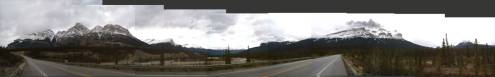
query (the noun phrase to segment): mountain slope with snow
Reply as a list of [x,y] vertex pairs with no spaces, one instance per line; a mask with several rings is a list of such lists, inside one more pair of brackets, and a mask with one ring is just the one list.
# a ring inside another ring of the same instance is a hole
[[50,29],[48,29],[43,31],[37,32],[36,32],[28,34],[25,35],[20,37],[20,39],[25,39],[40,40],[47,39],[47,38],[51,40],[54,36],[55,35],[53,31]]
[[[287,41],[283,42],[268,42],[260,44],[260,46],[248,49],[250,54],[265,56],[285,56],[289,55],[294,56],[313,55],[317,54],[328,53],[332,51],[342,51],[343,49],[360,50],[358,49],[366,50],[379,48],[388,49],[427,49],[428,47],[423,46],[413,43],[402,38],[402,34],[397,32],[393,32],[383,29],[381,25],[371,20],[367,21],[352,21],[347,23],[348,28],[332,33],[322,36],[314,38],[310,38],[292,42]],[[248,54],[246,51],[244,54]],[[283,52],[285,54],[279,54]]]
[[64,37],[68,37],[83,36],[81,35],[85,34],[89,32],[89,29],[80,23],[76,23],[76,25],[70,28],[66,31],[62,31],[58,32],[57,33],[55,36],[55,38]]
[[482,48],[495,48],[495,45],[480,44],[476,44],[472,42],[468,41],[465,41],[461,42],[453,47],[456,48],[473,48],[477,47]]
[[145,42],[149,44],[163,43],[170,43],[175,44],[173,40],[174,39],[169,38],[171,39],[160,39],[162,40],[156,39],[148,39],[142,40]]
[[379,38],[398,39],[402,39],[402,34],[395,31],[396,32],[392,32],[385,29],[379,24],[373,21],[374,20],[371,20],[367,21],[351,21],[347,23],[347,26],[350,28],[345,28],[345,29],[334,33],[328,34],[319,38],[354,38],[358,37],[367,38]]
[[115,24],[108,24],[103,27],[101,32],[105,33],[116,34],[124,35],[128,36],[132,36],[129,31],[125,28],[119,25]]
[[20,37],[20,38],[15,40],[7,45],[8,48],[48,48],[53,46],[53,43],[51,41],[54,36],[54,32],[50,29],[42,31],[39,32],[36,32],[28,34],[25,35]]
[[138,39],[131,35],[129,31],[125,28],[119,25],[115,24],[108,24],[102,27],[101,26],[97,26],[90,30],[88,29],[83,25],[79,23],[78,23],[73,27],[71,28],[66,31],[62,31],[54,41],[55,42],[55,46],[60,47],[67,46],[72,47],[83,46],[88,47],[115,46],[136,47],[148,45],[147,44]]
[[[50,30],[29,34],[30,37],[20,38],[9,44],[9,48],[20,48],[53,47],[104,47],[108,46],[115,47],[138,47],[145,46],[149,45],[131,35],[129,31],[125,28],[119,25],[113,24],[108,24],[103,27],[97,26],[90,30],[85,26],[81,23],[76,23],[75,25],[68,29],[64,31],[60,31],[55,34]],[[44,38],[51,38],[49,39],[42,39]]]
[[96,26],[92,29],[91,28],[90,32],[102,32],[103,31],[102,27],[103,28],[102,26],[98,25]]

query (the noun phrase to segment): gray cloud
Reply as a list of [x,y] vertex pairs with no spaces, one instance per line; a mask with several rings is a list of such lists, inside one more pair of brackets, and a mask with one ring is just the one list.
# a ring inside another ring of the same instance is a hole
[[367,20],[369,21],[350,21],[346,23],[348,25],[352,27],[381,27],[381,25],[373,20],[371,19]]
[[35,32],[68,24],[69,16],[69,12],[65,10],[69,4],[68,0],[46,0],[42,1],[38,0],[0,0],[0,23],[1,21],[0,28],[0,40],[2,40],[1,45],[5,45],[20,35]]
[[152,26],[175,27],[182,27],[195,29],[199,29],[207,31],[208,34],[213,33],[221,33],[223,32],[231,26],[236,25],[237,15],[225,13],[225,10],[163,10],[163,6],[134,6],[135,10],[136,18],[136,26]]
[[101,4],[101,1],[97,0],[42,0],[0,0],[0,29],[1,45],[5,45],[11,41],[24,34],[36,32],[48,29],[64,30],[72,26],[77,22],[80,22],[90,28],[97,25],[112,24],[119,24],[125,27],[147,27],[151,26],[174,27],[178,27],[196,29],[207,31],[208,34],[217,33],[222,33],[232,25],[236,24],[237,15],[226,14],[224,10],[164,10],[163,6],[147,5],[106,5],[104,6],[95,4]]
[[[240,20],[239,14],[227,14],[225,10],[164,10],[162,5],[97,5],[102,3],[100,0],[39,0],[0,0],[0,38],[0,45],[6,45],[21,35],[45,30],[48,29],[54,29],[55,31],[64,30],[72,26],[77,22],[81,22],[89,28],[91,28],[97,25],[112,24],[119,24],[127,28],[131,28],[142,29],[155,27],[176,28],[185,28],[201,30],[206,32],[206,36],[219,34],[223,37],[228,37],[236,34],[236,32],[226,31],[238,23],[239,18]],[[251,25],[250,29],[254,30],[253,37],[262,42],[271,41],[280,41],[284,40],[283,32],[277,28],[272,26],[274,23],[268,19],[261,19],[254,15],[248,19],[254,21],[246,24]]]
[[[106,24],[105,20],[110,18],[105,16],[105,12],[112,11],[116,11],[119,13],[110,13],[111,16],[118,15],[124,15],[127,13],[134,13],[132,12],[126,12],[127,8],[126,6],[123,11],[118,11],[122,9],[113,8],[112,6],[108,6],[94,5],[102,2],[98,0],[0,0],[0,38],[0,45],[5,45],[9,43],[13,40],[25,34],[42,31],[48,29],[52,29],[59,30],[66,29],[72,26],[77,22],[81,22],[87,26],[91,27],[98,24]],[[122,21],[124,20],[113,20],[119,22],[128,22],[132,20]],[[126,25],[133,23],[123,23]],[[113,18],[116,19],[122,19],[120,18]],[[124,14],[119,14],[123,12]],[[129,15],[125,17],[130,17]]]
[[254,32],[254,36],[256,36],[257,37],[259,41],[263,42],[274,41],[285,41],[285,36],[283,31],[278,28],[273,25],[275,25],[274,21],[271,20],[266,18],[261,18],[257,16],[253,16],[246,18],[249,20],[254,20],[250,25],[254,26],[253,27]]

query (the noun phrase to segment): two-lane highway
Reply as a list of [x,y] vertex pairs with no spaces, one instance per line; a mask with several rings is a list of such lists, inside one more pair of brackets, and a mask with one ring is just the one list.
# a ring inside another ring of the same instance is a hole
[[114,71],[103,69],[91,68],[76,66],[65,65],[63,64],[46,61],[34,59],[25,56],[21,56],[24,57],[27,63],[27,65],[21,76],[26,77],[106,77],[111,76],[116,77],[114,76],[121,77],[133,77],[136,75],[127,73]]
[[298,61],[286,63],[260,67],[256,68],[243,69],[229,70],[218,71],[201,74],[181,74],[159,73],[141,73],[137,74],[133,72],[122,72],[111,70],[104,69],[75,66],[52,62],[34,59],[24,56],[22,56],[26,59],[27,65],[24,70],[22,76],[25,77],[334,77],[347,76],[346,70],[343,63],[340,55],[329,56],[320,58]]
[[227,73],[220,72],[211,75],[209,76],[218,77],[338,77],[347,76],[346,70],[340,55],[332,55],[334,56],[329,56],[320,58],[305,60],[287,63],[274,65],[270,66],[256,68],[240,70],[235,70],[232,72],[225,72]]

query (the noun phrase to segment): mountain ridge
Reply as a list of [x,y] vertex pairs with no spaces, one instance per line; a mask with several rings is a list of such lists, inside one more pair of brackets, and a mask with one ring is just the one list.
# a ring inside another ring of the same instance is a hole
[[383,28],[382,27],[380,24],[370,19],[369,21],[350,21],[345,24],[349,27],[345,29],[337,32],[331,33],[321,37],[316,37],[319,38],[353,38],[357,37],[370,38],[383,38],[398,39],[402,39],[402,34],[395,31],[396,32],[389,31]]
[[475,43],[468,41],[465,41],[461,42],[454,46],[453,48],[473,48],[476,46],[474,45],[478,45],[478,47],[483,48],[495,48],[495,45],[480,44],[476,44]]
[[[330,51],[354,50],[358,49],[362,50],[379,49],[425,49],[430,48],[413,43],[402,38],[402,34],[398,33],[393,33],[389,31],[384,29],[377,23],[371,20],[367,21],[352,21],[348,22],[349,28],[319,37],[314,37],[296,41],[269,42],[263,43],[260,46],[248,49],[248,52],[242,52],[245,54],[252,54],[264,56],[270,58],[270,56],[287,56],[287,55],[303,57],[309,55],[321,55],[327,53],[333,53]],[[284,57],[277,57],[282,58]]]
[[[81,23],[76,23],[75,25],[66,30],[57,32],[57,34],[53,34],[53,31],[51,32],[50,28],[48,32],[42,32],[43,33],[49,33],[43,35],[48,35],[51,33],[52,35],[46,37],[48,38],[52,38],[47,40],[45,39],[30,39],[20,38],[8,45],[9,48],[35,48],[39,46],[35,45],[34,47],[21,47],[24,46],[32,46],[30,45],[25,45],[28,44],[39,44],[39,42],[44,45],[48,47],[106,47],[110,46],[127,47],[139,47],[149,45],[131,35],[129,31],[125,28],[119,25],[113,24],[108,24],[103,27],[99,26],[97,26],[90,30],[85,26]],[[38,42],[36,43],[33,42]]]

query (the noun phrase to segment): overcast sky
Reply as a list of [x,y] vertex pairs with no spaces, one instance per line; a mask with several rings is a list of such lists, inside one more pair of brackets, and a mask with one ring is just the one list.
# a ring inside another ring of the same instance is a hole
[[478,37],[479,42],[484,43],[495,44],[495,18],[445,18],[443,14],[370,14],[322,13],[271,13],[265,14],[255,13],[251,14],[247,13],[225,13],[225,10],[164,10],[162,5],[99,5],[102,1],[84,0],[0,0],[0,45],[5,46],[9,43],[25,34],[50,29],[56,31],[65,30],[71,27],[77,22],[81,22],[89,28],[92,28],[97,25],[114,24],[119,24],[124,27],[128,28],[132,35],[142,40],[151,39],[162,40],[169,39],[173,39],[175,43],[191,47],[199,47],[217,49],[223,49],[229,46],[235,49],[246,49],[248,45],[252,47],[257,46],[261,43],[271,41],[295,41],[307,38],[329,34],[336,31],[340,28],[345,27],[345,23],[349,21],[367,21],[371,19],[382,25],[386,29],[390,31],[396,30],[403,34],[403,38],[417,44],[431,47],[435,47],[440,45],[445,33],[449,33],[449,40],[453,45],[463,41],[471,41]]

